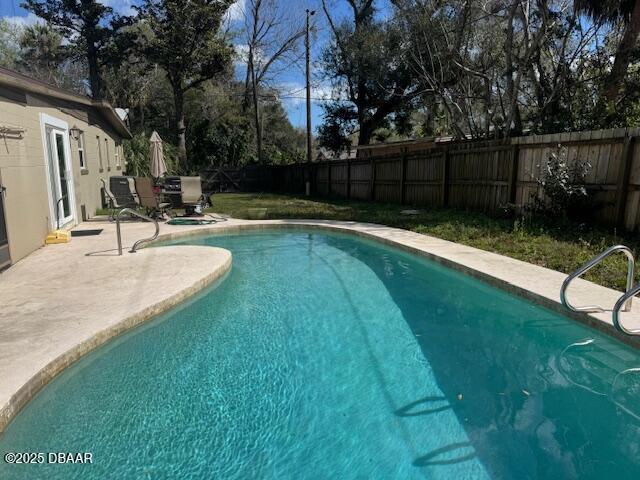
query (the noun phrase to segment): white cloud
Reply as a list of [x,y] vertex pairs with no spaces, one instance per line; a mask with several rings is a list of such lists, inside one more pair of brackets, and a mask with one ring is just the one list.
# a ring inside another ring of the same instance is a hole
[[244,62],[247,60],[249,51],[249,46],[246,44],[235,44],[234,47],[235,54],[237,57],[239,61]]
[[[293,106],[297,106],[306,102],[306,88],[304,84],[295,82],[285,82],[280,85],[281,95],[284,101]],[[334,90],[330,84],[325,83],[311,84],[311,93],[312,101],[335,99],[339,99],[340,95]]]
[[225,21],[235,21],[242,20],[244,17],[246,5],[246,0],[236,0],[231,6],[228,10],[225,15]]

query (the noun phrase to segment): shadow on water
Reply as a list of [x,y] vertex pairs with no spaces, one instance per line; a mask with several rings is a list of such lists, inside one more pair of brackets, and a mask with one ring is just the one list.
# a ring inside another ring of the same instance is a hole
[[[314,236],[309,234],[308,239],[309,245],[308,254],[323,263],[333,274],[336,281],[340,284],[345,299],[350,307],[351,313],[366,345],[367,351],[370,356],[371,364],[382,390],[381,390],[387,403],[391,408],[395,408],[392,395],[386,384],[379,360],[374,353],[369,337],[366,326],[366,319],[360,316],[357,308],[347,284],[337,268],[328,261],[322,255],[315,255],[313,247]],[[411,445],[411,436],[405,425],[399,424],[399,431],[407,446]],[[415,403],[414,401],[409,407]]]
[[395,415],[402,417],[409,417],[414,416],[427,415],[447,410],[451,408],[451,405],[447,403],[445,406],[436,406],[429,408],[425,408],[417,409],[417,407],[423,406],[426,404],[447,402],[446,398],[442,396],[428,396],[414,402],[410,403],[395,411]]
[[[414,460],[413,465],[418,467],[422,467],[432,465],[449,465],[464,462],[472,459],[476,457],[472,444],[468,442],[457,442],[434,450],[425,455]],[[439,458],[440,457],[460,450],[459,456],[452,458]]]
[[[562,353],[568,345],[588,336],[596,337],[607,355],[599,355],[599,362],[625,364],[627,368],[640,365],[640,357],[624,345],[572,321],[492,288],[474,279],[401,252],[366,242],[373,248],[362,248],[360,241],[327,235],[324,241],[362,261],[378,276],[402,313],[435,377],[445,397],[418,399],[393,412],[399,417],[422,416],[426,428],[434,413],[451,408],[468,435],[469,443],[448,445],[418,456],[413,464],[418,467],[465,461],[476,455],[492,478],[581,478],[640,478],[640,460],[634,452],[640,451],[640,420],[623,413],[610,398],[596,395],[567,381],[560,365]],[[465,454],[451,460],[442,454],[464,447],[474,449],[474,454]],[[446,408],[428,406],[435,400],[449,402]],[[609,371],[621,371],[620,365],[611,365]]]

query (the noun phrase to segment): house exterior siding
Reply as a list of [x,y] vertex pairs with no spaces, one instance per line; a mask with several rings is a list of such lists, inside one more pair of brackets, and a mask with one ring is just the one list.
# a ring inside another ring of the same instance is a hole
[[[77,140],[70,135],[65,138],[70,145],[75,214],[70,227],[82,221],[82,211],[90,218],[102,206],[101,179],[108,181],[108,176],[121,174],[124,163],[123,152],[119,151],[121,166],[116,165],[116,145],[122,145],[122,138],[96,108],[34,93],[14,91],[9,95],[0,88],[0,183],[6,188],[4,196],[5,219],[11,259],[14,263],[43,245],[46,235],[55,228],[52,216],[47,173],[49,166],[44,150],[42,114],[67,124],[69,129],[76,127],[83,131],[85,168],[81,169]],[[100,137],[104,166],[100,169],[96,137]],[[105,157],[104,144],[106,140],[108,144],[109,164]]]

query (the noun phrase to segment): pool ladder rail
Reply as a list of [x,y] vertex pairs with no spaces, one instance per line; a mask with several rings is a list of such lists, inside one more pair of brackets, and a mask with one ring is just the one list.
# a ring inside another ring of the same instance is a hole
[[155,227],[155,232],[151,237],[138,240],[133,245],[129,253],[135,253],[142,244],[150,242],[156,239],[159,234],[159,224],[157,220],[134,210],[129,208],[124,208],[119,211],[115,218],[116,222],[117,245],[118,249],[118,254],[120,257],[123,253],[120,224],[121,220],[121,216],[125,213],[135,216],[143,220],[153,223]]
[[[560,292],[560,298],[563,305],[568,309],[575,312],[592,313],[600,313],[611,311],[613,324],[617,330],[628,335],[640,336],[640,329],[630,329],[625,327],[620,321],[620,311],[627,312],[631,310],[632,302],[633,297],[640,292],[640,283],[634,285],[635,263],[635,258],[631,249],[623,245],[615,245],[596,256],[584,264],[566,278],[562,285]],[[618,252],[623,252],[627,258],[627,279],[625,292],[616,302],[612,310],[608,310],[598,305],[593,305],[577,307],[572,305],[567,298],[567,290],[572,281],[584,274],[611,255]]]

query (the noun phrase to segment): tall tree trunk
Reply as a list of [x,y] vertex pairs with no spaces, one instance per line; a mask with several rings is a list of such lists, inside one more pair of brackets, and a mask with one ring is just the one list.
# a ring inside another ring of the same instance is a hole
[[97,56],[97,50],[93,41],[90,37],[86,39],[87,43],[87,58],[89,69],[89,79],[92,98],[97,100],[101,100],[103,96],[103,90],[102,79]]
[[254,113],[254,119],[256,134],[256,143],[258,163],[262,164],[263,159],[262,144],[262,131],[259,112],[259,106],[258,87],[255,72],[253,66],[253,62],[251,62],[251,74],[252,90]]
[[[252,70],[251,61],[248,61],[247,65],[247,69],[245,79],[244,92],[243,99],[241,104],[242,112],[246,113],[248,109],[251,102],[251,92],[253,89],[253,81],[251,73]],[[251,53],[248,54],[251,55]]]
[[374,131],[368,121],[360,123],[358,139],[358,145],[370,145],[371,137]]
[[640,38],[640,1],[636,1],[632,13],[631,18],[625,29],[624,35],[618,47],[612,69],[608,78],[604,94],[607,105],[615,102],[618,97],[624,81],[633,52]]
[[506,101],[504,102],[507,108],[504,128],[504,137],[510,137],[514,124],[515,109],[517,105],[516,98],[517,94],[514,77],[515,70],[514,51],[514,22],[518,6],[517,2],[511,6],[509,13],[507,29],[504,50],[505,48],[505,70],[504,74],[505,82],[505,93]]
[[178,154],[181,167],[186,171],[187,169],[186,133],[185,119],[184,114],[184,92],[179,84],[175,84],[173,87],[174,91],[174,101],[176,130],[178,143]]

